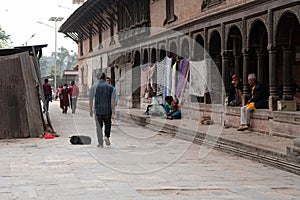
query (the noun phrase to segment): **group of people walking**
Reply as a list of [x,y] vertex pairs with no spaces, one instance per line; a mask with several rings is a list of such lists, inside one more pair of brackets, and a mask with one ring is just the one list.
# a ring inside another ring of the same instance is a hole
[[55,99],[58,99],[59,97],[60,103],[60,108],[62,109],[62,113],[67,114],[68,109],[71,105],[72,114],[75,114],[77,105],[77,100],[79,93],[79,89],[77,85],[76,86],[75,81],[71,81],[71,84],[68,88],[68,84],[65,83],[63,86],[61,83],[57,89]]
[[[68,109],[71,105],[72,114],[75,114],[77,105],[77,100],[79,93],[79,89],[77,85],[76,86],[75,81],[71,81],[71,84],[68,88],[68,84],[63,84],[65,85],[60,84],[55,94],[55,99],[59,99],[60,101],[60,108],[62,109],[62,113],[67,114]],[[49,81],[46,77],[46,79],[44,79],[43,89],[44,93],[44,103],[43,112],[48,112],[49,110],[49,102],[52,102],[52,88],[50,84],[49,85]]]

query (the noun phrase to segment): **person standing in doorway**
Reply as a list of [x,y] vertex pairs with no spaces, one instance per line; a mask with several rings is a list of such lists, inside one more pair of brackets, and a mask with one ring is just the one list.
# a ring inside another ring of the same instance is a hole
[[77,100],[79,93],[79,89],[77,85],[76,86],[75,81],[71,81],[71,86],[69,87],[71,99],[70,102],[71,100],[71,104],[72,114],[75,114],[76,109],[77,105]]
[[[97,74],[97,78],[100,80],[92,86],[89,93],[89,101],[90,115],[92,118],[95,113],[96,117],[97,134],[98,142],[98,147],[103,147],[103,136],[102,129],[100,125],[104,123],[104,132],[105,136],[104,140],[106,145],[109,146],[110,144],[111,121],[111,118],[115,111],[115,98],[113,94],[114,90],[113,86],[110,85],[106,83],[105,79],[106,77],[104,73],[100,74]],[[94,110],[93,108],[94,105]]]
[[44,96],[45,100],[44,104],[44,108],[43,112],[48,112],[49,110],[49,102],[52,101],[52,89],[50,83],[49,85],[49,80],[47,78],[45,79],[44,80],[43,88],[44,92]]

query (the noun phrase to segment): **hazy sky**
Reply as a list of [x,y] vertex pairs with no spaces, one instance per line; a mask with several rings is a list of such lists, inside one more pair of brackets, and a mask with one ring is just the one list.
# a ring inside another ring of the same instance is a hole
[[[50,56],[55,50],[55,22],[49,21],[50,17],[64,17],[64,20],[61,22],[57,22],[57,31],[62,24],[80,5],[73,5],[71,0],[9,0],[7,1],[3,1],[0,8],[0,25],[5,32],[10,36],[14,46],[23,46],[27,41],[27,45],[35,45],[48,44],[47,48],[43,48],[43,55]],[[60,33],[57,33],[57,48],[60,48],[62,46],[66,48],[70,51],[72,50],[77,52],[77,45],[72,39],[64,37],[64,34]]]

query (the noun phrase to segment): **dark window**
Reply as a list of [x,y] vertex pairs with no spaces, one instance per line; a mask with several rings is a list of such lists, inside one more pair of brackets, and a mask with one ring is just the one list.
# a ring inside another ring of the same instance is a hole
[[93,50],[93,45],[92,40],[93,36],[92,32],[92,28],[90,28],[89,35],[89,52],[92,52]]
[[114,22],[112,16],[110,19],[110,36],[111,38],[110,45],[114,45],[115,44],[114,35]]
[[103,48],[102,41],[102,35],[101,24],[99,24],[98,27],[98,37],[99,45],[98,49],[99,49]]
[[174,0],[166,0],[166,17],[167,17],[164,23],[164,25],[167,24],[171,23],[177,20],[177,18],[174,13]]
[[83,53],[83,40],[81,38],[80,43],[80,54],[82,57]]

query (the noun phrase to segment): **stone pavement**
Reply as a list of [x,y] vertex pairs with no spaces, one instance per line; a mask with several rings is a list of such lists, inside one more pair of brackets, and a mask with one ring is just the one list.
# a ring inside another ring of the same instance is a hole
[[[198,121],[190,119],[184,118],[180,120],[166,120],[156,116],[149,116],[143,115],[144,110],[130,108],[130,109],[122,107],[117,107],[117,111],[116,118],[133,124],[137,124],[158,131],[168,133],[174,136],[190,141],[192,140],[199,144],[205,144],[214,148],[258,161],[298,174],[300,174],[300,162],[299,158],[293,158],[287,150],[287,148],[294,148],[293,144],[294,140],[290,138],[268,135],[267,134],[249,131],[238,131],[234,128],[224,128],[221,126],[215,124],[211,125],[201,125]],[[81,100],[79,104],[81,108],[87,110],[88,100]]]
[[[156,199],[160,200],[177,199],[209,199],[218,200],[235,199],[239,200],[252,199],[297,199],[300,195],[300,176],[265,165],[215,150],[209,146],[196,144],[187,139],[183,140],[181,134],[174,135],[163,133],[167,130],[163,127],[157,131],[137,125],[135,120],[128,123],[117,119],[112,129],[111,147],[97,148],[95,128],[95,123],[86,110],[78,109],[75,115],[69,114],[62,114],[59,108],[58,101],[54,101],[50,107],[50,116],[54,129],[60,136],[54,139],[34,138],[6,140],[0,140],[0,160],[1,164],[0,177],[0,199],[46,199],[69,199],[75,200],[80,199]],[[92,145],[70,145],[69,137],[76,134],[92,136]],[[118,111],[119,118],[128,111]],[[183,130],[191,125],[185,124]]]

